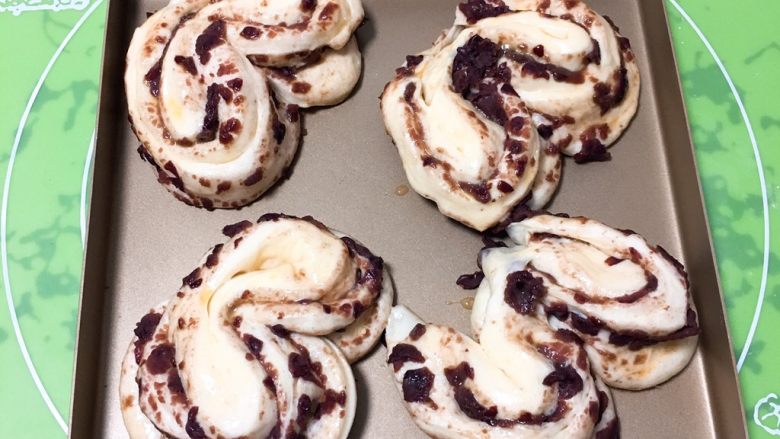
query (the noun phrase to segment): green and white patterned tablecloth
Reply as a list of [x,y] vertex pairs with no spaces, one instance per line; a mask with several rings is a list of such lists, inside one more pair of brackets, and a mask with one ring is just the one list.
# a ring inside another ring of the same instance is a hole
[[[0,83],[3,87],[0,96],[0,173],[3,193],[0,202],[0,257],[3,300],[0,304],[0,438],[51,438],[66,436],[84,233],[102,40],[107,0],[0,0]],[[780,83],[780,35],[776,21],[780,16],[780,2],[771,0],[733,1],[666,0],[716,249],[743,392],[746,416],[752,438],[780,437],[780,341],[775,335],[780,329],[780,181]]]

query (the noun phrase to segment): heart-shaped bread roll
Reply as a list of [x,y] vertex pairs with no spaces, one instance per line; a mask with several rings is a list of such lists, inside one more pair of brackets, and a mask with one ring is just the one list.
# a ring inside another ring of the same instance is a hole
[[454,26],[439,37],[433,47],[415,56],[409,56],[382,93],[381,104],[386,128],[397,147],[410,184],[421,195],[436,202],[442,213],[478,230],[484,230],[496,224],[525,199],[531,208],[541,208],[551,199],[561,177],[561,153],[571,156],[579,163],[610,158],[606,148],[620,136],[636,112],[640,85],[638,67],[628,41],[609,20],[590,9],[584,2],[571,0],[469,0],[459,5]]
[[135,32],[127,54],[125,81],[130,121],[139,140],[141,157],[154,167],[159,181],[181,201],[208,209],[241,207],[255,200],[280,178],[293,159],[301,136],[299,107],[334,105],[346,98],[358,81],[361,69],[361,57],[353,33],[363,20],[364,14],[360,0],[277,0],[271,3],[252,0],[173,0],[170,4],[155,13]]
[[381,259],[352,238],[334,233],[316,220],[273,214],[263,216],[257,224],[245,221],[224,228],[229,240],[212,248],[194,271],[184,278],[182,288],[170,301],[154,309],[140,320],[122,366],[120,393],[123,416],[132,439],[165,437],[239,438],[294,437],[347,438],[353,419],[357,394],[350,364],[366,354],[377,342],[385,326],[392,305],[393,291]]
[[508,226],[507,231],[515,245],[505,248],[493,248],[482,251],[481,261],[485,279],[479,287],[472,316],[472,325],[477,332],[485,318],[485,304],[493,291],[511,283],[510,274],[517,272],[527,273],[540,281],[544,292],[538,299],[543,305],[553,327],[570,329],[583,340],[595,373],[612,387],[636,390],[650,388],[671,378],[687,365],[696,349],[699,329],[695,306],[690,294],[687,275],[682,265],[660,246],[653,246],[635,232],[614,229],[594,220],[582,217],[572,218],[550,215],[537,215]]
[[613,229],[594,220],[528,212],[525,219],[508,224],[510,242],[486,240],[478,259],[481,271],[460,277],[457,284],[470,289],[478,288],[470,316],[474,340],[451,328],[426,324],[404,307],[394,307],[387,327],[388,361],[407,407],[417,425],[434,438],[619,438],[619,425],[607,386],[640,391],[663,383],[684,369],[696,350],[699,326],[684,267],[659,246],[651,246],[636,232]]
[[487,309],[488,318],[481,328],[478,342],[451,328],[424,323],[404,306],[394,306],[387,329],[388,360],[408,410],[418,426],[432,437],[457,439],[464,438],[610,438],[619,428],[610,392],[591,372],[586,353],[577,336],[566,330],[556,330],[548,325],[544,316],[531,307],[518,312],[515,301],[494,294]]

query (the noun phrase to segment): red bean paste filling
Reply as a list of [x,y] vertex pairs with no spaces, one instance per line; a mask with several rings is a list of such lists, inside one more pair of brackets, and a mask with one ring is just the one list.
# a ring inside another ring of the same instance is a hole
[[222,229],[222,233],[226,236],[231,238],[243,232],[248,229],[252,226],[252,221],[244,220],[234,224],[227,225]]
[[[563,82],[575,84],[580,84],[584,83],[584,69],[576,71],[569,70],[554,64],[540,62],[535,58],[527,54],[511,50],[505,50],[506,57],[522,65],[521,72],[523,76],[530,76],[536,79],[553,79],[558,82]],[[589,57],[586,61],[591,61]],[[595,46],[598,47],[598,42]]]
[[468,290],[473,290],[478,288],[484,278],[484,274],[480,267],[482,267],[481,262],[483,251],[492,248],[507,247],[506,243],[492,239],[484,233],[482,236],[483,248],[479,251],[477,259],[477,264],[480,269],[473,273],[460,275],[456,281],[456,284],[462,288]]
[[162,60],[164,59],[170,44],[179,29],[184,23],[192,18],[195,14],[189,14],[181,17],[179,23],[172,29],[170,38],[164,47],[160,58],[150,69],[145,75],[144,79],[148,86],[151,94],[155,97],[159,96],[160,85],[162,65]]
[[141,359],[143,354],[143,350],[147,342],[151,340],[162,316],[160,313],[150,312],[141,318],[141,320],[136,324],[136,328],[134,329],[134,333],[137,338],[134,343],[134,355],[136,364],[140,364]]
[[653,336],[640,330],[617,331],[610,328],[602,321],[594,317],[585,317],[575,313],[569,313],[569,322],[576,331],[587,335],[594,336],[598,334],[601,329],[609,330],[609,343],[618,346],[624,346],[633,351],[662,342],[676,340],[698,335],[700,332],[696,313],[693,309],[689,307],[686,314],[686,322],[684,326],[676,331],[668,334],[657,336]]
[[211,23],[196,40],[195,45],[195,51],[199,58],[200,63],[204,65],[208,63],[211,57],[211,50],[225,43],[226,32],[224,20],[216,20]]
[[491,201],[490,186],[485,182],[476,183],[476,184],[467,182],[459,181],[458,183],[460,188],[469,194],[478,201],[485,204]]
[[266,213],[261,216],[257,221],[258,224],[264,222],[276,222],[282,219],[297,219],[297,217],[289,215],[282,213]]
[[[291,353],[288,357],[288,368],[293,377],[308,381],[324,389],[326,380],[322,372],[322,364],[318,362],[312,362],[307,349],[289,338],[289,333],[282,325],[273,325],[270,330],[276,335],[288,339],[298,351]],[[298,412],[296,423],[299,431],[305,431],[310,419],[318,419],[329,414],[338,406],[344,407],[347,399],[346,391],[338,391],[326,388],[320,399],[312,402],[311,396],[304,394],[298,399]],[[259,360],[262,347],[262,341],[246,333],[242,338],[253,355]],[[276,393],[276,385],[270,375],[262,382],[271,392]],[[296,433],[294,425],[289,425],[286,437],[303,437]],[[269,437],[277,437],[273,434]]]
[[[657,290],[658,284],[657,277],[645,269],[643,269],[645,278],[645,283],[642,288],[634,292],[615,297],[596,296],[588,295],[579,291],[575,291],[574,298],[579,304],[589,303],[602,304],[610,302],[615,302],[623,304],[628,304],[633,303],[653,292]],[[548,233],[534,233],[530,240],[553,239],[564,239],[583,242],[574,238],[563,237]],[[623,261],[621,259],[610,257],[606,261],[607,265],[612,266]],[[551,283],[557,283],[553,280],[550,280]],[[639,263],[638,259],[635,263]]]
[[[454,91],[470,102],[477,108],[490,120],[503,126],[508,118],[502,106],[502,99],[498,92],[497,82],[508,83],[511,78],[511,73],[505,63],[498,63],[503,54],[503,50],[495,43],[478,35],[474,35],[463,46],[459,47],[453,61],[451,78]],[[495,81],[485,81],[491,79]]]
[[[545,307],[545,311],[548,316],[553,316],[563,322],[569,322],[574,329],[583,334],[596,337],[601,329],[609,331],[609,343],[616,346],[625,346],[632,350],[638,350],[662,342],[681,339],[698,335],[700,331],[696,312],[689,306],[686,312],[686,324],[676,331],[664,335],[654,336],[640,330],[632,330],[618,331],[611,328],[598,318],[591,316],[585,316],[575,313],[570,313],[566,304],[562,303],[556,303]],[[619,303],[632,303],[657,289],[657,278],[645,270],[646,284],[641,289],[633,293],[618,297],[613,300]],[[599,302],[584,294],[577,293],[574,299],[581,303],[592,302]]]
[[480,250],[479,255],[477,259],[477,264],[481,269],[481,256],[484,250],[495,248],[506,248],[507,244],[504,242],[499,240],[495,240],[486,234],[481,235],[481,239],[483,246]]
[[316,8],[317,4],[317,0],[301,0],[301,2],[300,9],[304,12],[311,12]]
[[553,215],[566,218],[570,216],[564,213],[554,214],[542,209],[536,210],[529,208],[526,203],[530,200],[531,194],[525,197],[519,204],[512,209],[508,215],[495,226],[490,229],[485,234],[489,236],[504,237],[507,235],[506,230],[509,225],[516,222],[520,222],[526,219],[539,215]]
[[388,358],[387,363],[392,364],[395,372],[400,370],[406,362],[421,363],[425,363],[425,358],[421,352],[414,346],[409,344],[401,343],[394,346]]
[[[688,275],[682,263],[681,263],[669,253],[666,249],[659,245],[658,244],[655,248],[661,255],[663,257],[675,267],[687,287],[689,286]],[[629,234],[637,234],[630,230],[625,230]]]
[[[185,405],[188,403],[187,397],[179,375],[177,366],[175,360],[175,347],[169,343],[165,343],[155,347],[150,353],[144,364],[149,373],[156,375],[167,374],[166,386],[169,390],[171,394],[171,403]],[[154,332],[161,318],[161,314],[151,312],[143,317],[137,324],[134,332],[137,338],[135,345],[134,353],[136,364],[140,364],[142,359],[144,345],[153,338]],[[143,392],[143,388],[139,380],[139,396]]]
[[242,336],[242,340],[254,357],[259,360],[261,358],[261,354],[263,346],[263,342],[250,334],[245,334]]
[[582,379],[571,365],[560,363],[554,363],[554,371],[548,374],[543,381],[543,385],[550,386],[557,384],[558,388],[558,395],[559,399],[570,399],[583,389],[583,383]]
[[461,274],[455,282],[459,286],[465,290],[476,290],[482,282],[485,277],[485,273],[482,272],[482,270],[478,270],[473,273],[469,274]]
[[272,121],[272,131],[274,139],[279,146],[282,143],[285,137],[286,133],[286,125],[283,124],[279,118],[276,109],[276,103],[274,98],[274,111]]
[[[594,85],[595,96],[593,101],[602,109],[602,116],[612,108],[618,105],[624,99],[628,86],[627,70],[625,67],[625,59],[621,56],[620,68],[613,74],[613,78],[617,84],[613,87],[601,82]],[[628,38],[619,35],[619,29],[609,16],[603,16],[613,29],[615,33],[617,41],[621,51],[626,56],[631,47]]]
[[646,284],[640,289],[633,293],[628,294],[614,298],[614,300],[620,303],[633,303],[645,296],[656,290],[658,285],[657,277],[645,270]]
[[240,92],[243,86],[243,79],[241,78],[234,78],[232,79],[227,81],[226,84],[229,88],[235,92]]
[[187,405],[187,399],[185,391],[179,375],[177,369],[171,369],[168,374],[167,387],[171,393],[171,399],[173,403],[178,403],[183,405]]
[[296,423],[301,430],[305,430],[307,424],[309,420],[313,413],[314,408],[310,396],[306,394],[302,394],[299,398],[297,405],[297,410]]
[[290,331],[285,328],[284,326],[280,324],[275,324],[277,325],[270,326],[269,328],[274,335],[281,338],[288,339],[290,334]]
[[256,170],[240,183],[248,187],[253,185],[259,182],[263,177],[263,172],[262,168],[257,168]]
[[511,272],[506,279],[507,285],[505,289],[504,301],[517,312],[522,315],[526,315],[533,314],[539,301],[546,293],[546,289],[541,278],[534,277],[528,270]]
[[510,10],[503,1],[499,0],[490,1],[486,0],[468,0],[458,5],[458,8],[465,16],[469,24],[473,24],[484,18],[493,17],[501,15],[510,12]]
[[412,82],[410,82],[405,87],[403,96],[405,101],[411,106],[416,109],[416,105],[413,101],[414,94],[416,89],[416,84]]
[[605,328],[605,324],[601,320],[591,316],[585,316],[575,313],[569,313],[571,325],[579,332],[588,335],[594,336],[598,334],[601,329]]
[[[158,165],[147,149],[144,145],[139,145],[136,152],[140,155],[141,160],[147,162],[154,167],[158,174],[162,172],[162,168]],[[128,117],[130,121],[132,128],[132,118]]]
[[196,138],[198,142],[202,143],[212,141],[217,138],[217,131],[219,128],[219,103],[221,98],[228,102],[232,101],[232,92],[229,88],[217,83],[211,83],[207,89],[207,95],[205,107],[205,112],[201,132],[197,134]]
[[[322,372],[322,365],[318,362],[312,362],[307,349],[289,338],[290,332],[281,325],[274,325],[269,327],[274,335],[289,340],[298,351],[291,353],[288,357],[288,369],[293,377],[309,381],[324,389],[326,379]],[[305,431],[310,419],[318,419],[329,414],[338,406],[344,407],[346,400],[346,394],[343,390],[338,392],[332,389],[326,389],[319,400],[313,401],[309,395],[302,395],[298,402],[298,412],[296,423],[299,431]],[[258,360],[262,359],[261,353],[263,345],[262,341],[249,334],[244,334],[241,338],[252,354]],[[276,386],[274,382],[273,374],[269,373],[263,383],[272,393],[276,394]],[[303,437],[298,434],[294,425],[289,425],[285,437]],[[281,437],[279,428],[275,428],[270,437]]]
[[183,285],[189,286],[192,289],[198,288],[202,283],[202,279],[200,275],[200,271],[202,270],[198,267],[185,277],[182,279]]
[[205,432],[198,422],[197,420],[197,416],[199,409],[197,406],[193,406],[189,410],[185,427],[185,430],[191,439],[207,439],[207,436]]
[[569,313],[567,304],[562,302],[557,302],[545,306],[544,309],[547,316],[552,316],[561,321],[565,321],[569,318]]
[[[337,406],[344,407],[346,403],[346,395],[345,391],[336,392],[335,390],[327,389],[320,400],[316,401],[316,405],[313,403],[308,395],[304,395],[299,399],[298,408],[298,414],[296,422],[303,432],[310,419],[318,420],[325,416],[329,415]],[[292,437],[306,437],[302,435]],[[287,437],[291,437],[288,433]]]
[[[681,339],[698,335],[700,330],[696,313],[690,306],[686,312],[686,321],[682,328],[669,334],[654,336],[640,330],[617,331],[611,328],[604,322],[593,316],[585,316],[575,313],[569,313],[565,304],[557,304],[557,309],[546,307],[547,315],[553,315],[561,321],[567,321],[567,316],[571,325],[579,332],[591,336],[595,336],[603,329],[609,331],[609,343],[615,346],[626,346],[633,351],[662,342]],[[612,299],[619,303],[632,303],[656,290],[658,286],[658,279],[651,273],[645,270],[645,285],[637,291]],[[575,293],[575,300],[580,303],[592,302],[600,304],[599,298],[593,298],[581,293]],[[548,238],[558,239],[562,237],[549,233],[535,233],[531,239],[541,239]],[[687,286],[687,276],[683,268],[681,272]],[[678,268],[683,266],[678,261],[670,257]]]
[[609,342],[616,346],[626,346],[631,350],[638,350],[651,345],[662,342],[683,339],[700,334],[700,329],[696,313],[693,309],[689,307],[686,314],[686,322],[684,326],[676,331],[669,334],[658,336],[651,336],[643,331],[635,330],[623,331],[619,332],[615,331],[610,331]]
[[187,57],[179,55],[174,57],[174,62],[182,67],[187,72],[194,76],[197,75],[197,68],[194,59],[191,57]]
[[[150,93],[155,97],[159,96],[160,83],[161,77],[162,62],[162,58],[156,62],[145,75],[144,79],[147,83],[149,87]],[[167,45],[165,49],[167,51]]]
[[239,35],[244,38],[247,39],[252,40],[256,39],[260,36],[261,32],[257,27],[251,26],[247,26],[242,29],[242,30]]
[[[356,283],[358,286],[365,287],[371,292],[373,297],[377,297],[381,292],[383,281],[383,259],[373,254],[365,247],[349,237],[341,237],[348,250],[349,256],[354,258],[356,255],[367,261],[367,266],[363,269],[358,269],[356,276]],[[359,305],[363,308],[363,303]]]
[[[313,401],[309,395],[303,394],[299,399],[297,405],[297,413],[295,425],[289,425],[285,438],[304,438],[306,436],[298,432],[304,432],[311,419],[317,420],[329,414],[338,406],[343,407],[346,403],[346,395],[345,391],[336,392],[334,389],[327,389],[322,395],[321,400]],[[296,433],[296,426],[298,431]]]
[[[292,53],[285,55],[285,59],[296,61],[294,65],[290,65],[278,67],[270,64],[268,55],[249,55],[250,62],[259,67],[264,67],[274,74],[287,82],[292,83],[297,80],[297,73],[301,70],[322,60],[325,47]],[[288,29],[298,27],[302,28],[308,26],[309,20],[305,18],[302,22],[287,26]]]
[[601,390],[597,391],[598,400],[598,404],[599,408],[598,407],[597,416],[593,419],[597,425],[602,420],[604,412],[605,412],[609,405],[609,399],[607,393]]
[[583,383],[581,378],[571,366],[561,363],[554,363],[555,370],[544,378],[543,384],[547,386],[557,386],[557,403],[554,410],[548,414],[534,414],[527,412],[522,412],[516,419],[507,419],[497,418],[498,410],[496,406],[485,407],[476,398],[471,390],[465,386],[468,379],[474,380],[474,369],[466,362],[462,362],[456,366],[444,369],[444,373],[449,383],[454,389],[455,400],[463,413],[470,418],[494,426],[509,428],[517,424],[536,425],[560,420],[569,410],[567,400],[583,390]]
[[332,389],[327,389],[324,394],[324,398],[319,404],[313,415],[314,419],[318,419],[329,414],[338,406],[344,407],[346,403],[346,392],[344,391],[337,392]]
[[407,370],[404,375],[402,383],[402,390],[405,402],[426,403],[433,403],[429,395],[434,383],[435,375],[426,367]]
[[405,65],[396,69],[396,73],[399,77],[412,75],[416,68],[416,66],[420,64],[424,58],[423,55],[407,55],[405,61]]
[[208,268],[211,268],[217,265],[219,261],[219,254],[224,246],[224,244],[217,244],[213,249],[211,253],[208,255],[204,265]]
[[241,122],[235,118],[230,118],[224,123],[220,125],[219,130],[219,139],[220,143],[226,145],[232,143],[233,139],[234,139],[233,135],[241,131],[242,126]]
[[322,367],[321,363],[317,362],[312,362],[308,352],[305,348],[299,347],[299,352],[293,352],[288,355],[288,368],[291,374],[295,378],[299,378],[311,382],[320,387],[324,387],[324,384],[321,379]]
[[[598,427],[602,420],[604,414],[609,405],[609,398],[606,392],[599,390],[597,390],[598,401],[589,401],[588,411],[596,426]],[[616,416],[600,429],[594,432],[594,438],[611,439],[619,439],[619,421]]]
[[[300,431],[304,431],[310,419],[318,419],[329,414],[338,406],[344,407],[346,400],[346,395],[345,391],[338,392],[332,389],[326,389],[319,401],[312,401],[309,395],[302,395],[298,403],[298,413],[296,421]],[[310,381],[323,388],[324,382],[321,373],[321,363],[312,363],[308,351],[296,343],[292,343],[302,352],[290,354],[288,366],[293,377]],[[253,356],[258,360],[262,360],[262,354],[263,342],[250,334],[244,334],[241,338]],[[272,372],[262,381],[271,393],[276,394],[276,387]],[[290,333],[280,325],[276,325],[270,328],[274,334],[287,339]]]
[[602,429],[596,432],[595,439],[620,439],[620,429],[619,422],[618,418],[614,418]]
[[158,171],[158,182],[159,182],[165,185],[169,184],[181,191],[183,191],[183,183],[173,162],[167,162],[162,169],[156,167]]
[[158,375],[167,373],[169,369],[176,368],[175,355],[175,347],[169,343],[165,343],[159,345],[153,349],[147,358],[145,364],[146,368],[151,374]]
[[288,104],[285,110],[286,118],[287,116],[288,121],[293,122],[293,123],[298,121],[300,117],[300,110],[298,105],[294,104]]
[[611,153],[608,152],[605,145],[598,139],[594,138],[590,138],[582,142],[580,151],[573,156],[574,162],[580,164],[598,161],[609,161],[611,158]]
[[425,325],[423,324],[417,323],[410,332],[409,335],[410,340],[415,341],[419,340],[426,332],[427,330]]

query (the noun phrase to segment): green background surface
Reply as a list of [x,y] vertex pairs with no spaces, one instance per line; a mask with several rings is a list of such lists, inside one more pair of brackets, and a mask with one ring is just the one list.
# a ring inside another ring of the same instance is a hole
[[[0,438],[64,438],[68,418],[84,231],[100,62],[107,0],[0,0],[0,34],[5,42],[0,48],[0,109],[0,180],[3,186],[0,216],[0,258],[3,282],[0,315]],[[736,4],[732,1],[666,0],[724,292],[751,438],[780,437],[780,391],[780,343],[776,335],[780,327],[780,218],[777,204],[780,193],[780,117],[775,110],[780,99],[780,34],[776,23],[780,15],[780,1],[757,0]],[[21,11],[33,3],[41,10]]]

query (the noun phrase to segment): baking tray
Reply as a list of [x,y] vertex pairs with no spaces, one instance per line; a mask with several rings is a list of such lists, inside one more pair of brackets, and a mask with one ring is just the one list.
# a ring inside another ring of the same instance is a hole
[[[162,0],[110,1],[99,111],[92,203],[79,322],[70,437],[126,437],[119,409],[117,391],[120,362],[137,320],[153,305],[169,299],[209,246],[222,240],[221,226],[243,219],[255,219],[267,211],[314,216],[330,226],[351,233],[388,262],[400,301],[430,321],[450,325],[469,334],[469,312],[457,303],[468,294],[453,283],[459,274],[473,271],[476,254],[481,246],[479,234],[441,215],[434,205],[411,192],[400,197],[395,189],[406,182],[398,155],[384,129],[377,98],[404,58],[428,47],[441,30],[451,25],[457,0],[364,0],[367,19],[358,34],[364,60],[363,78],[349,100],[335,108],[305,112],[306,132],[291,178],[271,190],[263,199],[241,210],[207,212],[176,201],[156,180],[136,152],[137,142],[128,126],[122,83],[124,57],[133,29],[145,19],[146,13],[164,5]],[[638,116],[612,150],[612,162],[577,165],[566,159],[562,186],[549,210],[591,216],[616,227],[634,229],[682,259],[687,267],[703,330],[698,351],[684,373],[658,388],[637,393],[614,391],[624,438],[747,438],[741,400],[686,119],[662,0],[592,0],[594,9],[613,18],[631,40],[643,78]],[[359,392],[358,409],[351,437],[373,438],[424,437],[406,413],[384,360],[384,348],[380,347],[354,367]]]

